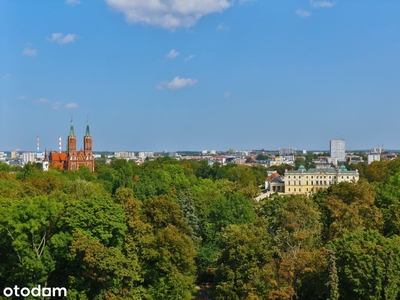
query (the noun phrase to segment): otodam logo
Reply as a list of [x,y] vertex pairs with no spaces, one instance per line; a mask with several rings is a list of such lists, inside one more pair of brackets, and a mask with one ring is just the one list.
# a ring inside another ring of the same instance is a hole
[[3,292],[3,296],[8,297],[26,297],[30,296],[37,297],[66,297],[67,295],[67,289],[63,287],[43,287],[42,289],[41,285],[32,288],[24,287],[21,288],[16,285],[13,288],[9,287],[4,288]]

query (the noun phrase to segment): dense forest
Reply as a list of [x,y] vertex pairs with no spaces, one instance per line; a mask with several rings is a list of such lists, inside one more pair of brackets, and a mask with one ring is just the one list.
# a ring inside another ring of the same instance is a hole
[[207,162],[179,161],[165,156],[139,165],[122,159],[113,159],[109,165],[103,160],[97,160],[94,174],[84,167],[76,171],[42,170],[40,165],[28,164],[21,168],[13,168],[0,162],[0,289],[17,285],[21,287],[67,287],[69,299],[195,299],[203,291],[212,299],[400,299],[400,158],[387,162],[361,163],[351,167],[359,169],[361,180],[356,183],[341,183],[311,196],[274,194],[258,202],[252,199],[260,192],[268,171],[262,166],[251,167],[232,164],[209,166]]

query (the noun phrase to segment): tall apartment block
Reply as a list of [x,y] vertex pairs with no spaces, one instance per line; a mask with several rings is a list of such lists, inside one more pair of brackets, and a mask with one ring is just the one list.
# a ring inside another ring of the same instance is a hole
[[344,162],[345,160],[345,140],[343,139],[334,139],[330,140],[330,157],[334,159],[337,159],[338,162]]
[[279,150],[279,154],[280,156],[295,155],[296,153],[296,148],[286,147],[281,147]]

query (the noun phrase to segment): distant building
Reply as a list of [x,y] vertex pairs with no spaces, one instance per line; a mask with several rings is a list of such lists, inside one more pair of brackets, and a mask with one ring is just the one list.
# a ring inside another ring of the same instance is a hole
[[334,139],[330,140],[330,157],[333,159],[337,159],[338,162],[344,162],[345,160],[345,140],[343,139]]
[[29,152],[24,152],[22,155],[22,160],[24,164],[25,164],[29,162],[34,163],[35,161],[35,153]]
[[[86,132],[83,138],[83,142],[84,148],[78,151],[77,150],[77,142],[76,137],[74,131],[74,127],[71,119],[70,132],[67,139],[67,152],[50,152],[48,160],[50,164],[56,167],[61,168],[67,170],[78,170],[81,165],[87,166],[91,171],[94,171],[94,157],[92,151],[92,137],[89,128],[89,123],[86,127]],[[47,159],[47,157],[44,158]]]
[[285,184],[285,194],[308,194],[317,192],[319,190],[328,188],[330,185],[345,182],[359,181],[359,175],[358,170],[352,171],[347,170],[344,165],[337,169],[330,168],[326,169],[312,169],[306,170],[302,164],[298,170],[290,170],[285,172],[285,176],[284,180]]
[[135,153],[133,152],[123,151],[125,152],[116,152],[115,151],[114,156],[117,158],[134,159],[135,157]]
[[295,155],[297,150],[295,149],[297,148],[284,147],[279,149],[279,156],[282,156]]
[[154,152],[139,152],[138,155],[139,158],[143,159],[148,158],[146,157],[153,158],[154,156]]
[[381,156],[380,153],[374,152],[370,152],[372,153],[369,153],[367,157],[367,161],[368,165],[375,161],[380,161]]

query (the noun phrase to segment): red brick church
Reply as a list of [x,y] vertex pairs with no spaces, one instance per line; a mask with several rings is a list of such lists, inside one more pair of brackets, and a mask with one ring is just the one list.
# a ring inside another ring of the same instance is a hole
[[59,152],[61,153],[53,152],[49,152],[49,163],[55,168],[60,168],[66,170],[77,170],[82,165],[86,166],[92,171],[94,171],[94,157],[92,151],[92,136],[90,135],[89,124],[87,124],[85,134],[83,140],[83,144],[84,148],[77,151],[77,140],[74,131],[73,121],[71,120],[70,130],[67,141],[67,152]]

